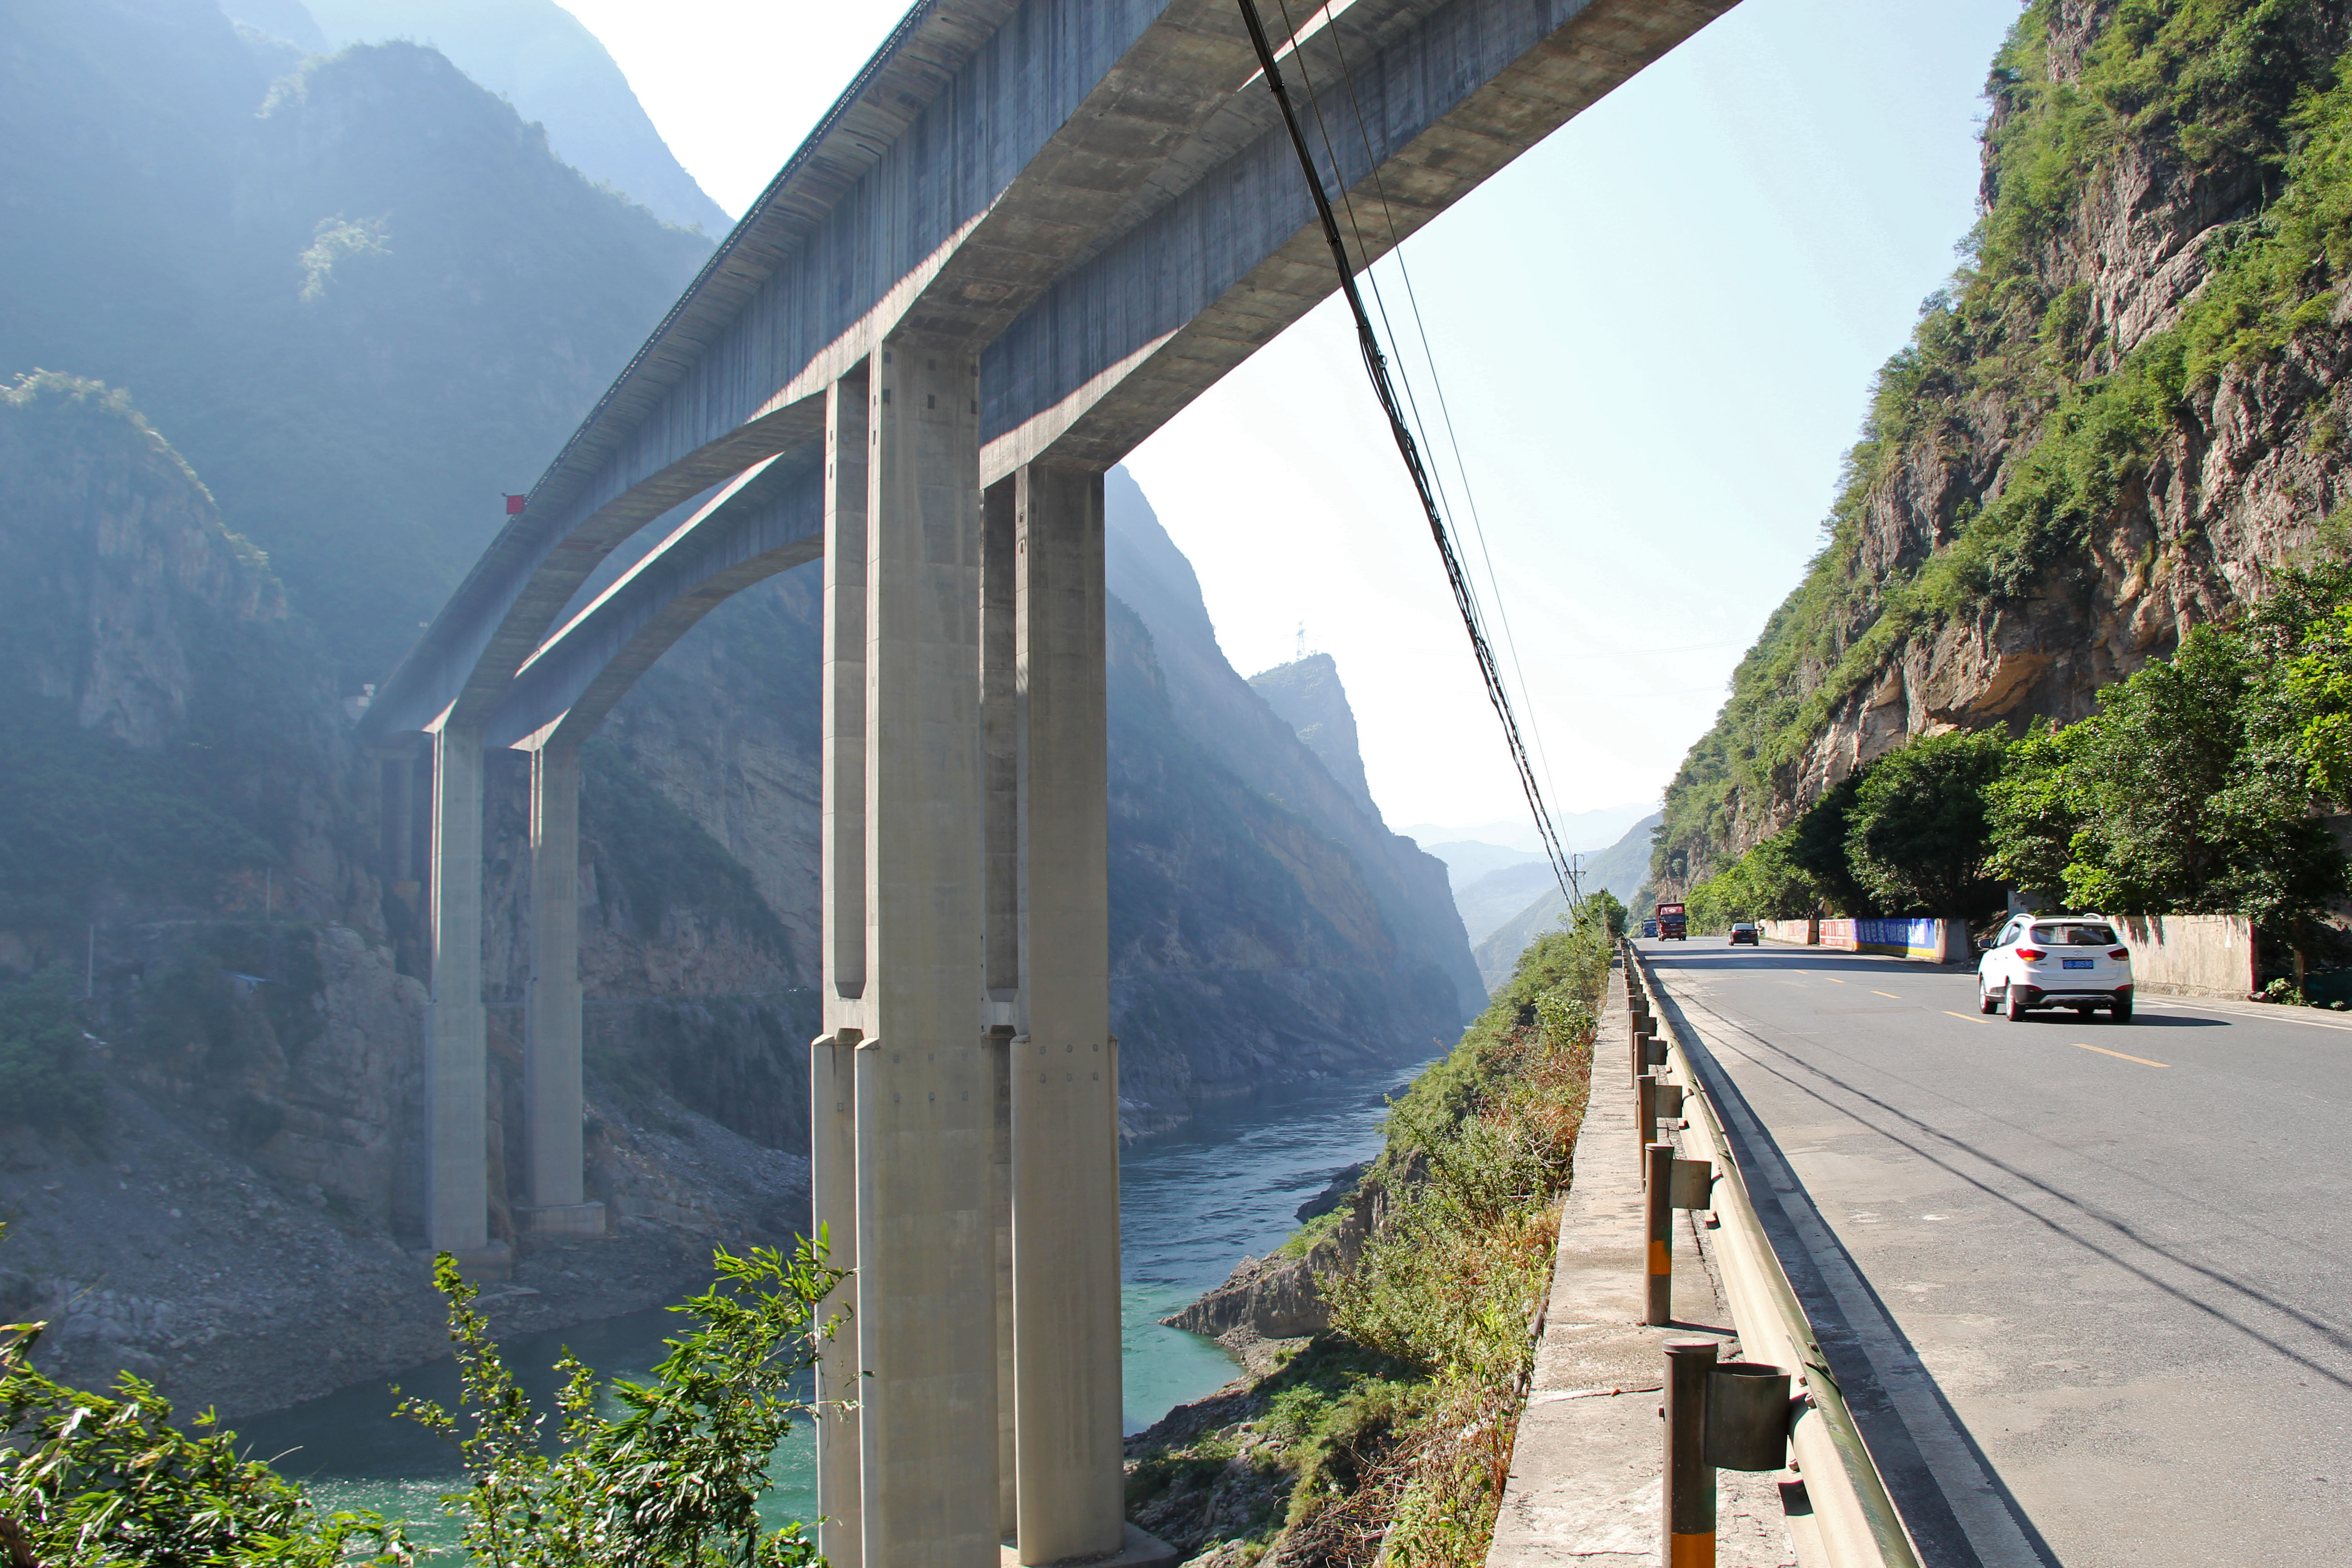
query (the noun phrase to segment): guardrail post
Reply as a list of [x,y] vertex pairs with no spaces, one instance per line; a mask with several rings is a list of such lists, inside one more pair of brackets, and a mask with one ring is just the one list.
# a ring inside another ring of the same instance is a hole
[[1715,1340],[1677,1340],[1665,1342],[1664,1531],[1661,1562],[1664,1568],[1713,1568],[1716,1559],[1716,1472],[1706,1455],[1707,1397],[1720,1349]]
[[1672,1253],[1673,1237],[1672,1168],[1675,1156],[1674,1145],[1652,1142],[1645,1148],[1646,1313],[1644,1322],[1651,1326],[1666,1326],[1672,1322]]

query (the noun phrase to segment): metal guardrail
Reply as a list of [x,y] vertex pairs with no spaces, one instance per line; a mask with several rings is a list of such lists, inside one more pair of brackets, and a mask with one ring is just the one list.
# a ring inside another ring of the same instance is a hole
[[[1716,1249],[1723,1283],[1744,1355],[1790,1371],[1801,1393],[1790,1430],[1791,1467],[1802,1479],[1825,1568],[1919,1568],[1920,1560],[1761,1221],[1716,1106],[1709,1078],[1685,1050],[1678,1026],[1664,1032],[1670,1065],[1685,1089],[1682,1110],[1697,1154],[1713,1161],[1717,1176]],[[1664,996],[1639,951],[1627,942],[1622,952],[1651,994]]]

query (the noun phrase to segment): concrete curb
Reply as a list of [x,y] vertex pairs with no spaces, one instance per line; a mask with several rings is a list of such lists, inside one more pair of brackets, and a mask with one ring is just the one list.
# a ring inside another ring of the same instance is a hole
[[1715,1258],[1745,1355],[1789,1370],[1801,1395],[1790,1433],[1791,1468],[1802,1476],[1819,1551],[1806,1550],[1804,1560],[1835,1568],[1919,1568],[1919,1558],[1761,1223],[1713,1102],[1713,1063],[1703,1072],[1686,1048],[1680,1010],[1664,1011],[1668,997],[1640,954],[1628,946],[1628,954],[1660,1005],[1671,1069],[1686,1089],[1685,1145],[1692,1154],[1713,1161],[1717,1172]]
[[[1674,1252],[1675,1323],[1669,1328],[1645,1325],[1643,1207],[1633,1109],[1619,1056],[1606,1042],[1623,1040],[1629,1021],[1621,995],[1612,994],[1601,1016],[1591,1093],[1573,1153],[1573,1175],[1558,1226],[1553,1273],[1486,1568],[1649,1568],[1659,1562],[1664,1460],[1659,1405],[1667,1339],[1732,1336],[1717,1269],[1715,1237],[1688,1212],[1675,1216]],[[1790,1516],[1786,1475],[1724,1472],[1718,1478],[1717,1568],[1776,1568],[1821,1561],[1807,1543],[1801,1518]],[[1727,1342],[1727,1360],[1741,1352]]]

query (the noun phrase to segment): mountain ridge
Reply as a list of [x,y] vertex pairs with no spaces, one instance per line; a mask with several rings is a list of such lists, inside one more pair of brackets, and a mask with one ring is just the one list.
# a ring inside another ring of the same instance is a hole
[[2336,405],[2352,363],[2340,254],[2345,180],[2333,158],[2352,121],[2342,84],[2352,10],[2339,2],[2035,0],[2017,23],[1989,79],[1981,215],[1952,285],[1927,300],[1911,342],[1882,370],[1820,553],[1735,671],[1732,696],[1671,782],[1653,870],[1659,888],[1680,892],[1779,829],[1855,772],[1916,736],[2076,720],[2095,709],[2098,689],[2174,651],[2190,626],[2238,615],[2351,495]]

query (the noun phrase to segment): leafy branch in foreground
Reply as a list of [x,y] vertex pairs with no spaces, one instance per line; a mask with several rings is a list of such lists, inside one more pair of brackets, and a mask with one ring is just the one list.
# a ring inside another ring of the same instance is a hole
[[[442,1500],[463,1522],[464,1552],[484,1568],[800,1568],[819,1561],[797,1521],[763,1534],[758,1510],[773,1454],[793,1422],[815,1412],[793,1389],[841,1321],[816,1310],[846,1273],[828,1267],[824,1231],[788,1258],[772,1248],[714,1256],[715,1285],[677,1308],[701,1325],[674,1341],[648,1383],[619,1379],[600,1390],[594,1372],[567,1353],[559,1364],[561,1434],[551,1451],[541,1442],[544,1423],[501,1359],[469,1285],[446,1254],[436,1259],[436,1281],[450,1302],[450,1334],[463,1384],[457,1411],[412,1398],[398,1412],[449,1440],[464,1461],[468,1484]],[[108,1396],[60,1385],[28,1362],[44,1324],[0,1325],[0,1561],[26,1554],[44,1568],[394,1568],[417,1559],[402,1526],[369,1511],[321,1514],[299,1486],[239,1452],[208,1411],[182,1431],[152,1384],[125,1373]]]
[[715,1255],[713,1289],[677,1308],[702,1325],[675,1341],[649,1383],[617,1379],[605,1391],[621,1414],[602,1415],[594,1372],[568,1353],[559,1362],[561,1434],[551,1454],[541,1442],[545,1414],[534,1411],[490,1339],[488,1321],[471,1305],[477,1292],[446,1254],[436,1261],[436,1282],[450,1301],[450,1334],[462,1375],[458,1411],[415,1399],[399,1408],[458,1449],[470,1485],[443,1500],[464,1522],[463,1547],[488,1568],[802,1568],[819,1560],[797,1521],[763,1534],[758,1511],[773,1453],[793,1422],[814,1412],[793,1386],[839,1326],[838,1316],[818,1320],[816,1306],[846,1275],[826,1265],[824,1231],[814,1243],[804,1239],[789,1259],[773,1247]]
[[174,1426],[172,1406],[145,1381],[125,1373],[109,1395],[69,1388],[34,1370],[27,1359],[45,1324],[0,1324],[0,1519],[13,1522],[33,1561],[52,1568],[202,1568],[230,1563],[263,1568],[325,1568],[331,1564],[408,1563],[413,1556],[399,1527],[373,1513],[320,1514],[300,1490],[262,1463],[238,1457],[235,1434],[217,1430],[210,1410],[194,1418],[194,1433]]

